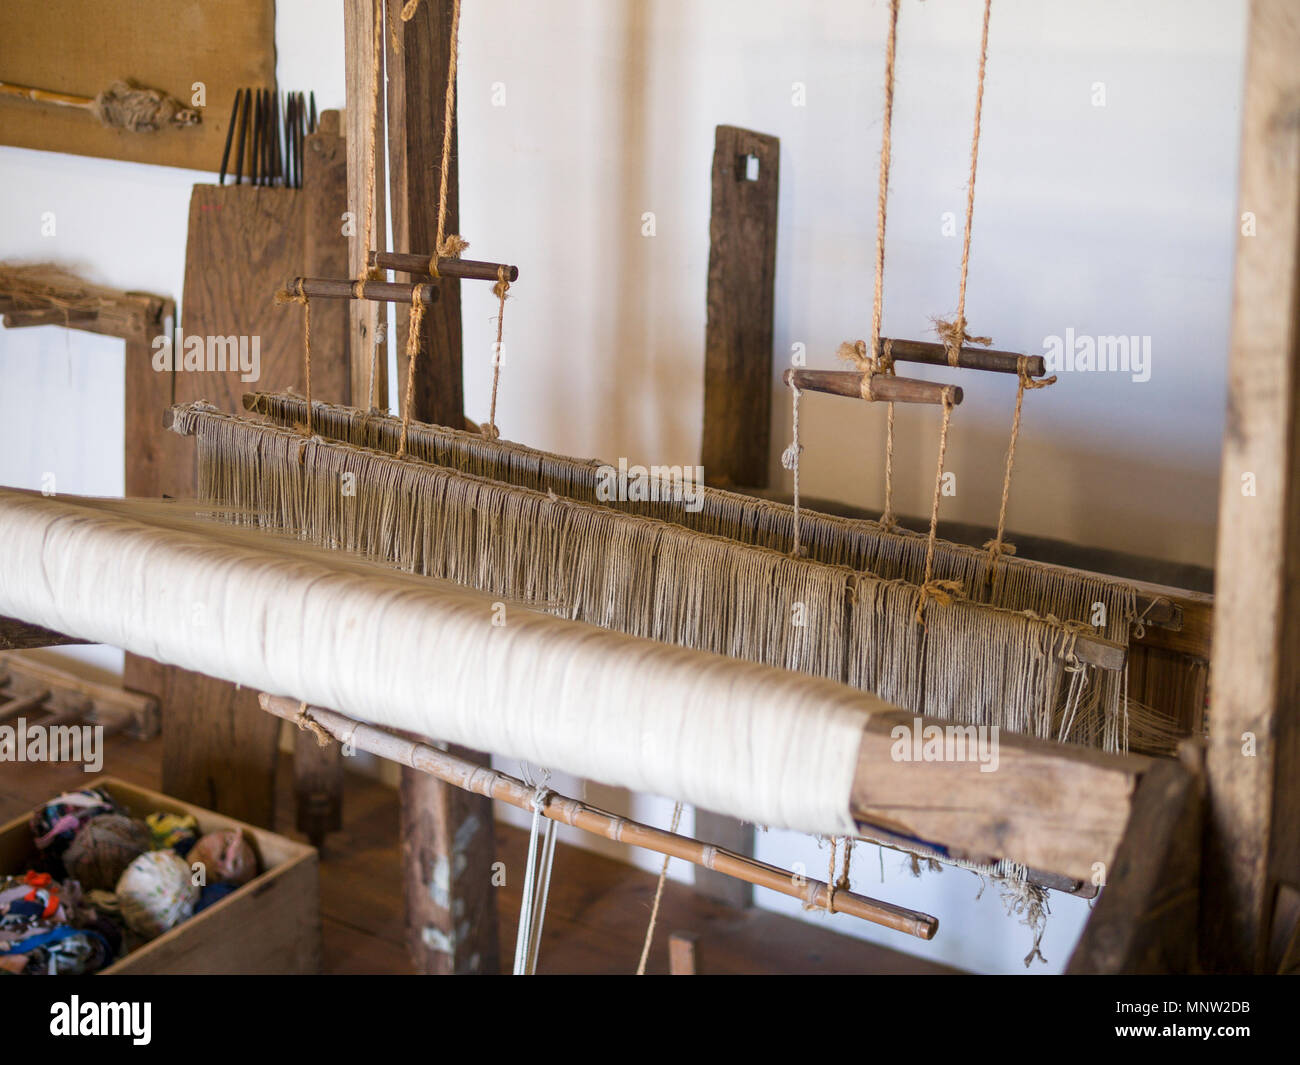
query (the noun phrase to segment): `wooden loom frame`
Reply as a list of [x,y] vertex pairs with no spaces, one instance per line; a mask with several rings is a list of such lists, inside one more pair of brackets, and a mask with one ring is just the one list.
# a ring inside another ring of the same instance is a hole
[[[1286,652],[1300,640],[1300,282],[1300,125],[1294,106],[1300,95],[1300,15],[1284,0],[1251,0],[1241,155],[1240,207],[1268,222],[1238,241],[1226,438],[1222,465],[1218,560],[1219,602],[1213,612],[1213,689],[1207,750],[1190,740],[1177,760],[1114,755],[1004,735],[999,772],[983,775],[968,763],[898,763],[889,758],[889,717],[874,721],[862,741],[852,803],[855,819],[873,835],[939,843],[951,855],[978,858],[1003,855],[1086,882],[1102,871],[1106,886],[1071,960],[1070,972],[1291,971],[1300,965],[1300,778],[1300,663]],[[1182,614],[1181,630],[1152,628],[1134,644],[1204,655],[1211,613],[1207,598],[1163,589]],[[457,420],[434,407],[446,378],[459,398],[459,336],[453,345],[445,333],[433,340],[434,363],[415,416],[448,424]],[[453,830],[466,819],[445,791],[433,791],[432,828],[406,840],[408,849],[432,840],[435,854],[450,855]],[[445,45],[445,3],[429,3],[410,25],[392,19],[399,32]],[[394,199],[399,209],[417,199],[420,169],[403,153],[395,156]],[[349,33],[349,85],[368,83],[355,66],[368,63],[367,32]],[[414,112],[435,95],[413,89],[414,67],[389,107]],[[465,941],[469,951],[496,937],[480,914]],[[369,25],[369,0],[346,0],[350,26]],[[403,795],[407,804],[431,799],[419,781]],[[1256,474],[1259,494],[1242,495],[1242,474]],[[461,966],[451,957],[424,967],[453,972]],[[353,132],[366,136],[358,109],[348,109]],[[440,72],[427,66],[417,74],[436,86]],[[62,640],[27,632],[25,645]],[[353,380],[365,374],[364,358],[357,359]],[[401,247],[422,244],[398,234]],[[441,326],[450,333],[457,314]]]
[[[1108,754],[1005,737],[1000,770],[982,775],[959,763],[895,763],[888,757],[888,731],[870,730],[863,740],[853,801],[855,817],[875,833],[942,843],[953,855],[981,856],[1008,853],[1027,864],[1089,881],[1102,869],[1107,885],[1069,966],[1075,972],[1167,971],[1206,967],[1278,972],[1300,964],[1300,844],[1287,844],[1283,830],[1300,815],[1300,784],[1286,770],[1300,767],[1300,675],[1283,650],[1300,632],[1300,598],[1287,592],[1300,576],[1286,549],[1300,553],[1300,487],[1291,483],[1292,466],[1300,465],[1300,314],[1300,125],[1288,110],[1300,93],[1300,74],[1289,60],[1300,51],[1300,17],[1281,0],[1253,0],[1241,158],[1243,210],[1269,211],[1269,225],[1242,242],[1238,254],[1227,446],[1224,453],[1218,574],[1228,592],[1215,612],[1213,671],[1216,677],[1206,774],[1195,742],[1178,761]],[[442,117],[430,103],[446,73],[450,2],[427,2],[409,24],[395,18],[401,0],[387,0],[388,14],[404,48],[389,47],[391,186],[397,247],[429,248],[429,225],[412,225],[422,205],[432,203],[431,168],[417,166],[417,157],[436,158]],[[415,417],[454,426],[463,419],[457,281],[449,279],[424,341],[434,370],[424,374]],[[1211,611],[1208,596],[1147,588],[1172,602],[1177,625],[1148,628],[1136,645],[1207,657]],[[369,0],[347,0],[350,100],[367,99],[371,5]],[[443,785],[422,796],[407,776],[404,801],[434,800],[434,832],[406,841],[408,851],[432,840],[448,859],[457,816]],[[1278,490],[1242,509],[1234,496],[1245,464],[1272,468]],[[369,132],[365,106],[349,106],[351,160],[363,159]],[[1249,763],[1240,756],[1241,732],[1253,730],[1261,744]],[[363,170],[349,167],[354,209],[362,204]],[[467,951],[496,940],[480,923],[468,936]],[[472,867],[491,843],[480,834],[464,857]],[[705,441],[728,440],[727,425],[706,426]],[[455,972],[457,960],[443,958],[428,968]],[[420,886],[420,870],[408,868],[408,893]],[[710,344],[709,362],[727,362]],[[364,366],[353,365],[353,381],[365,376]]]

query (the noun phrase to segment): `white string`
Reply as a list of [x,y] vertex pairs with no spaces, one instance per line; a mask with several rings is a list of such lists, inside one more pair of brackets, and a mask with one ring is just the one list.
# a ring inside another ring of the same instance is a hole
[[[515,950],[513,975],[535,975],[542,929],[549,891],[549,885],[554,853],[555,822],[542,815],[551,791],[546,787],[550,774],[548,770],[544,770],[542,782],[535,787],[532,805],[533,811]],[[532,783],[525,771],[525,783]],[[541,856],[539,864],[539,836]]]

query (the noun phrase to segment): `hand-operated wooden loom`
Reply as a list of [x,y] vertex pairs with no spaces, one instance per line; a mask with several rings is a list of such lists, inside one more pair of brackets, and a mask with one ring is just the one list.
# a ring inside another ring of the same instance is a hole
[[[1292,564],[1300,488],[1294,481],[1300,351],[1294,295],[1300,280],[1300,126],[1277,120],[1299,92],[1300,17],[1279,0],[1253,4],[1242,160],[1242,200],[1273,220],[1240,247],[1222,505],[1208,757],[1201,754],[1209,608],[1202,597],[1017,557],[1004,532],[1024,394],[1048,383],[1042,358],[997,350],[966,332],[965,299],[990,3],[986,0],[958,310],[933,343],[880,336],[898,0],[890,7],[871,339],[842,346],[853,371],[789,370],[795,436],[783,459],[795,475],[792,505],[710,485],[690,507],[662,481],[643,498],[610,498],[605,464],[540,451],[498,438],[495,364],[490,417],[482,430],[462,426],[458,366],[452,404],[436,407],[419,375],[444,380],[442,355],[419,367],[424,317],[462,278],[494,281],[501,321],[515,266],[462,260],[463,240],[448,231],[458,0],[389,6],[394,34],[423,33],[421,52],[446,59],[438,210],[428,255],[376,250],[375,171],[382,6],[351,0],[348,25],[369,45],[370,109],[349,109],[367,136],[366,225],[353,279],[295,278],[279,298],[304,305],[304,394],[252,392],[238,415],[195,402],[170,409],[167,424],[198,444],[198,504],[85,501],[0,489],[0,612],[45,630],[115,646],[264,691],[263,709],[457,788],[532,810],[535,817],[515,971],[533,971],[555,838],[538,826],[547,818],[635,844],[926,939],[937,932],[934,917],[851,892],[847,865],[816,882],[676,833],[632,822],[487,768],[464,749],[493,752],[750,821],[851,841],[859,837],[1000,878],[1040,933],[1045,891],[1103,892],[1069,969],[1106,972],[1219,968],[1285,971],[1300,965],[1300,850],[1292,840],[1300,790],[1285,773],[1300,760],[1294,664],[1283,652],[1300,623]],[[1018,384],[996,535],[981,547],[940,540],[936,527],[948,427],[962,389],[896,375],[905,361],[1014,375]],[[813,390],[887,404],[886,507],[880,520],[831,517],[800,504],[799,397]],[[377,355],[353,361],[354,394],[371,398],[365,409],[311,399],[311,303],[328,298],[409,303],[401,417],[376,408],[383,391]],[[903,401],[941,407],[939,458],[928,535],[903,529],[892,509],[893,405]],[[999,768],[987,774],[974,759],[900,760],[895,745],[919,722],[1000,728]],[[1239,490],[1241,471],[1254,471],[1272,487],[1248,499]],[[388,269],[428,280],[389,282]]]

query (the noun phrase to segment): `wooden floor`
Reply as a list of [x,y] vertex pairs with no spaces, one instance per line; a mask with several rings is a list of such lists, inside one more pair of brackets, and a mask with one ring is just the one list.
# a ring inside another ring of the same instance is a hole
[[[345,799],[344,830],[329,837],[322,855],[321,880],[325,972],[331,973],[411,973],[403,941],[403,912],[399,875],[397,792],[370,778],[350,774]],[[681,930],[696,935],[699,972],[712,973],[940,973],[952,970],[784,916],[757,910],[741,911],[697,896],[688,885],[668,882],[648,971],[668,972],[667,937]],[[539,967],[541,973],[633,973],[639,956],[657,878],[625,864],[562,844],[557,850]],[[64,790],[84,786],[89,776],[75,764],[0,763],[0,822],[8,821]],[[161,740],[140,742],[116,736],[105,742],[104,772],[148,788],[160,789]],[[501,971],[510,971],[519,902],[520,877],[511,877],[500,890]],[[498,851],[509,869],[524,868],[527,837],[523,830],[497,824]],[[276,830],[301,840],[293,828],[293,797],[286,757],[279,780]]]

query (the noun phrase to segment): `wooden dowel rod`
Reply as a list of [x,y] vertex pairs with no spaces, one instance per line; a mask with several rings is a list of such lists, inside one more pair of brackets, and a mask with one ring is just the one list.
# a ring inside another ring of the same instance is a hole
[[[944,388],[950,388],[954,405],[962,403],[963,392],[960,387],[878,373],[871,382],[871,399],[878,402],[941,404]],[[868,374],[856,371],[831,371],[796,369],[787,369],[782,378],[787,386],[793,385],[803,391],[812,391],[858,399],[868,399],[862,389]]]
[[[356,296],[356,281],[342,279],[316,278],[295,278],[288,286],[289,292],[297,292],[300,284],[302,292],[310,298],[362,299],[376,301],[408,303],[412,301],[415,284],[374,281],[361,282],[361,296]],[[437,285],[426,283],[423,287],[423,301],[427,304],[433,304],[439,297]]]
[[[804,901],[812,908],[824,908],[827,901],[827,884],[705,844],[697,840],[632,821],[550,792],[541,813],[552,820],[620,842],[685,860]],[[502,801],[531,812],[535,790],[515,778],[465,760],[425,744],[416,743],[326,709],[309,706],[308,716],[337,740],[430,775],[462,789]],[[841,890],[834,894],[835,910],[923,939],[931,939],[938,932],[936,917]],[[302,704],[296,700],[262,693],[258,698],[263,710],[290,721],[297,721]]]
[[[439,258],[438,263],[438,275],[466,279],[497,281],[499,277],[499,270],[504,266],[507,281],[513,282],[518,279],[519,272],[517,266],[489,262],[451,258]],[[429,275],[430,256],[410,253],[370,251],[369,265],[408,273]]]
[[[1018,373],[1020,353],[994,350],[971,346],[963,346],[959,352],[957,366],[962,368],[1014,374]],[[890,343],[893,360],[934,365],[949,365],[946,347],[941,343],[896,339],[886,340],[882,338],[881,344]],[[1045,372],[1045,361],[1041,355],[1027,356],[1026,370],[1030,377],[1042,377]]]

